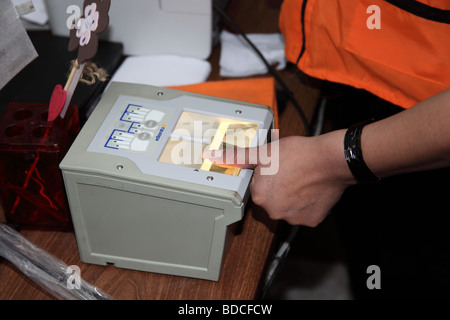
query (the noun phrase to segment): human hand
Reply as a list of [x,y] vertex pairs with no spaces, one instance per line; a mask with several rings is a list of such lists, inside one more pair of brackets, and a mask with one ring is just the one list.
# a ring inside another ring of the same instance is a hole
[[[226,152],[207,152],[203,155],[217,164],[242,168],[253,169],[254,173],[250,186],[251,195],[254,203],[264,208],[271,218],[277,220],[282,219],[293,225],[317,226],[328,214],[330,210],[340,198],[345,189],[355,182],[349,170],[344,157],[343,144],[344,131],[337,131],[330,134],[314,137],[293,136],[280,139],[261,147],[241,149],[235,149],[233,156],[226,156]],[[262,147],[270,149],[260,153]],[[273,161],[280,161],[276,165]],[[271,166],[271,170],[266,170]]]

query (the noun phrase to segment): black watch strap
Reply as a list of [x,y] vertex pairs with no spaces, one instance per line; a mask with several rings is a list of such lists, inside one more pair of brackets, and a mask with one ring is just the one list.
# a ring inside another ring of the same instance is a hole
[[361,122],[351,126],[347,131],[345,135],[344,144],[344,150],[345,156],[348,166],[356,180],[360,183],[376,183],[380,181],[380,180],[367,166],[363,158],[361,146],[361,135],[363,127],[367,124],[373,122],[373,120],[366,120],[368,121]]

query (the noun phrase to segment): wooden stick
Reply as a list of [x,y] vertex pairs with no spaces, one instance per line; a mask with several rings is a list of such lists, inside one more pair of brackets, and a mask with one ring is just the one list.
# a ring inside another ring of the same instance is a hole
[[76,59],[75,64],[72,68],[71,72],[67,81],[65,85],[64,90],[64,91],[68,92],[67,91],[74,77],[75,73],[79,68],[78,59],[77,61]]
[[79,82],[80,77],[82,76],[83,70],[85,66],[86,61],[80,65],[79,66],[77,61],[77,66],[73,68],[72,71],[75,71],[68,81],[68,85],[66,85],[65,92],[66,92],[66,96],[63,108],[60,114],[61,118],[64,118],[66,112],[72,98],[72,96]]

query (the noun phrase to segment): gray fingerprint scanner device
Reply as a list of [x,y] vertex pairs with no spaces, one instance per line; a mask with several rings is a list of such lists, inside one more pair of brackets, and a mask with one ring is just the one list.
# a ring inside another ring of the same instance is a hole
[[266,144],[274,119],[271,107],[146,85],[112,82],[105,92],[60,165],[63,175],[79,251],[82,262],[103,265],[110,263],[116,267],[218,281],[227,249],[234,235],[233,228],[244,216],[244,210],[249,194],[248,188],[252,174],[252,170],[221,167],[202,157],[203,150],[221,150],[231,147],[245,147]]

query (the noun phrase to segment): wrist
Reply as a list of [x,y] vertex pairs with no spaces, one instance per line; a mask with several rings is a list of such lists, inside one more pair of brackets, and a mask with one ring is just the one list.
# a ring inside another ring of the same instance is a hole
[[365,126],[374,121],[370,120],[355,124],[349,127],[346,131],[344,139],[344,153],[347,164],[355,179],[359,183],[375,183],[381,181],[369,168],[366,163],[364,159],[361,144],[361,140],[362,132]]
[[336,130],[319,136],[323,144],[322,148],[323,154],[325,158],[327,170],[332,171],[333,179],[337,181],[346,186],[350,186],[358,183],[351,171],[347,163],[344,152],[343,147],[343,143],[345,138],[346,130],[342,129],[343,130]]

